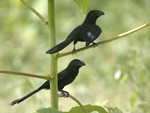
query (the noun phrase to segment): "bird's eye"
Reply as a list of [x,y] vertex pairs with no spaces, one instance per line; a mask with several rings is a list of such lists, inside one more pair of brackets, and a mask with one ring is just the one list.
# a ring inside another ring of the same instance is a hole
[[76,64],[80,64],[79,60],[77,63],[76,61]]

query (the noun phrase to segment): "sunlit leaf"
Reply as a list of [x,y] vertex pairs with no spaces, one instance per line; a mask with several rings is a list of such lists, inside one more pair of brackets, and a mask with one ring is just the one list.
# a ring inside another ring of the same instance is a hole
[[[86,105],[84,106],[88,112],[93,113],[107,113],[103,107],[94,105],[95,106],[91,105]],[[81,107],[77,106],[78,107],[74,107],[68,112],[63,112],[66,113],[84,113],[83,109]]]
[[111,111],[111,112],[108,113],[124,113],[116,107],[117,108],[113,108]]
[[103,101],[100,105],[101,106],[102,106],[108,103],[108,100]]
[[130,99],[130,102],[131,106],[134,106],[135,102],[136,102],[137,94],[135,93],[133,93]]
[[115,73],[114,77],[117,81],[118,80],[121,78],[121,70],[119,70]]
[[127,75],[123,75],[121,79],[121,80],[124,84],[127,80]]
[[92,111],[94,112],[90,112],[93,113],[100,113],[97,111]]
[[91,0],[74,0],[74,1],[79,7],[82,13],[83,12],[85,15],[85,12]]
[[132,0],[130,1],[137,5],[143,8],[144,8],[145,5],[144,0]]
[[40,109],[35,112],[32,113],[64,113],[55,109],[49,108],[42,108],[44,109]]

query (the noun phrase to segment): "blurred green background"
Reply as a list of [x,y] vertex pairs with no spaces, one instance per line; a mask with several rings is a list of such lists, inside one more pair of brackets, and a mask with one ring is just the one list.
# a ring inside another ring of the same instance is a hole
[[[149,27],[130,35],[109,43],[72,55],[61,58],[58,61],[58,73],[65,68],[71,60],[76,58],[83,60],[86,64],[86,66],[80,69],[80,73],[74,82],[63,89],[67,90],[84,104],[93,104],[100,105],[101,102],[108,100],[108,103],[104,106],[110,107],[114,107],[116,106],[125,113],[149,113],[150,111],[150,61],[150,27]],[[44,53],[49,49],[48,27],[33,13],[18,0],[4,0],[0,2],[0,70],[6,70],[24,72],[34,74],[48,75],[49,71],[49,55]],[[97,21],[97,24],[101,27],[103,31],[100,37],[94,42],[98,42],[115,36],[139,26],[150,21],[149,7],[150,1],[148,0],[91,0],[86,12],[87,12],[93,9],[99,9],[105,12],[105,15],[100,17]],[[19,104],[12,107],[8,105],[10,102],[23,96],[34,90],[42,84],[44,80],[33,78],[12,75],[0,74],[0,113],[21,113],[19,112],[28,113],[38,109],[50,106],[50,96],[49,91],[43,90]],[[63,41],[74,28],[82,23],[84,19],[84,17],[77,5],[71,0],[56,0],[56,25],[57,43]],[[27,2],[46,18],[47,18],[47,0],[27,0]],[[59,110],[66,111],[70,110],[70,108],[77,105],[74,101],[69,98],[59,98]],[[65,48],[62,52],[73,50],[73,44],[70,44],[69,47]],[[75,46],[78,48],[85,46],[85,43],[79,43]]]

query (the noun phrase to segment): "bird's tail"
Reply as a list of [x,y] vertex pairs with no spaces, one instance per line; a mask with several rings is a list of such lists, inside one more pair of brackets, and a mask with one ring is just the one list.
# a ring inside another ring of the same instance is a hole
[[12,106],[19,103],[23,101],[34,94],[41,90],[41,88],[39,88],[37,89],[23,97],[19,99],[15,100],[8,105],[11,105]]
[[66,40],[59,44],[55,46],[46,52],[48,54],[52,54],[57,52],[63,49],[68,45],[75,39],[71,37],[69,38],[66,39]]

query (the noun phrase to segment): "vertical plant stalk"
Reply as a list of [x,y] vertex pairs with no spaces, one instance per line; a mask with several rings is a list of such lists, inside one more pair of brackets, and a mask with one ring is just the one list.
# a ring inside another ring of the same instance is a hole
[[[57,78],[57,60],[58,58],[53,55],[50,55],[50,76],[54,76],[53,77],[50,81],[51,97],[51,107],[57,109],[58,109],[58,93]],[[48,0],[48,24],[49,22],[48,26],[49,32],[50,48],[54,47],[56,44],[56,40],[55,36],[56,38],[55,29],[55,13],[54,0]]]

